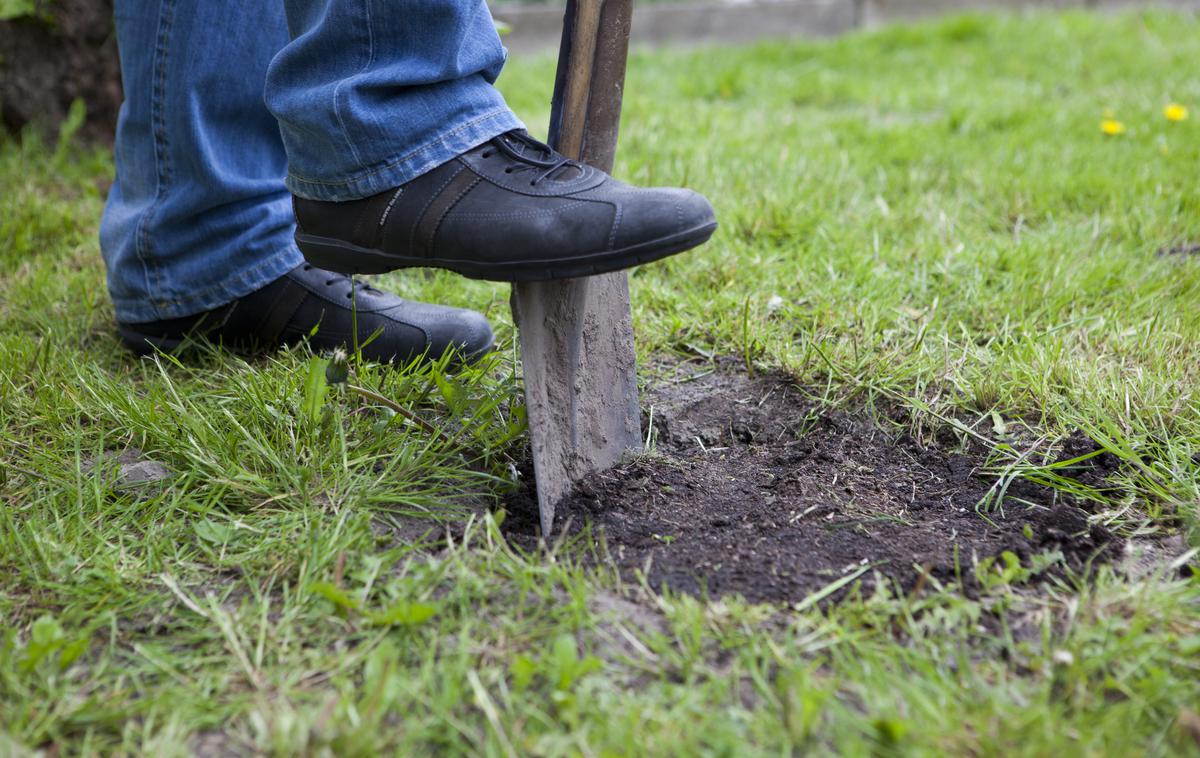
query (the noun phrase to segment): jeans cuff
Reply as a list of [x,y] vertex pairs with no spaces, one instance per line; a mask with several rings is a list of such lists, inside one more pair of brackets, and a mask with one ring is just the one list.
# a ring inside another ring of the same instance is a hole
[[172,299],[163,304],[147,302],[144,298],[129,299],[113,297],[116,320],[121,323],[132,324],[184,317],[202,313],[227,304],[258,290],[279,278],[303,262],[302,254],[292,243],[251,267],[238,272],[219,284],[180,299]]
[[440,135],[417,149],[385,162],[379,166],[339,180],[316,180],[297,176],[289,172],[286,182],[287,188],[294,194],[305,199],[324,201],[347,201],[368,197],[404,184],[469,150],[507,131],[526,127],[506,106],[487,112],[468,122]]

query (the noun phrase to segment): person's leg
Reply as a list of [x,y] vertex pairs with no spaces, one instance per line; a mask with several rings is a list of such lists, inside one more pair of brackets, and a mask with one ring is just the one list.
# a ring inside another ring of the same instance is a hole
[[484,0],[284,0],[292,40],[272,61],[267,73],[266,104],[278,120],[288,159],[288,188],[299,197],[315,200],[338,201],[363,198],[401,185],[502,133],[524,127],[492,84],[500,73],[506,54]]
[[657,259],[701,244],[717,227],[710,204],[696,193],[677,189],[640,189],[621,184],[595,168],[570,162],[529,137],[493,85],[505,58],[485,0],[285,0],[291,41],[270,64],[265,101],[279,121],[289,162],[288,187],[296,197],[297,244],[311,264],[346,273],[378,273],[409,266],[443,267],[471,277],[512,281],[587,276]]
[[293,241],[294,221],[285,184],[286,158],[275,121],[261,102],[267,63],[288,40],[286,21],[278,2],[180,2],[176,0],[116,0],[115,15],[125,97],[119,119],[116,144],[117,172],[101,224],[101,247],[107,267],[109,287],[119,322],[133,323],[177,318],[219,307],[260,288],[302,263]]
[[285,182],[286,160],[277,122],[265,108],[263,90],[268,62],[288,40],[287,25],[280,2],[246,3],[236,1],[118,0],[115,15],[126,99],[120,114],[116,148],[117,175],[101,223],[101,242],[120,335],[128,348],[139,354],[172,348],[198,336],[236,348],[267,349],[309,337],[315,350],[353,343],[352,324],[357,324],[359,343],[370,341],[363,353],[371,359],[405,361],[423,355],[436,358],[451,346],[470,359],[491,348],[492,332],[483,315],[462,309],[411,302],[371,288],[354,287],[345,277],[304,264],[293,240],[294,218]]

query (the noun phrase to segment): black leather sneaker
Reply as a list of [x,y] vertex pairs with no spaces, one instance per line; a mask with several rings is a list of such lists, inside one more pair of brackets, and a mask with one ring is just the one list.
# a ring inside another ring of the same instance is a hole
[[695,247],[708,239],[717,227],[712,208],[704,197],[686,189],[636,188],[619,182],[598,169],[563,157],[523,131],[513,131],[492,139],[400,187],[357,201],[327,202],[293,198],[298,224],[296,242],[310,264],[345,273],[380,273],[406,267],[446,268],[468,277],[501,281],[533,281],[596,275],[652,261]]
[[157,350],[172,351],[189,339],[201,339],[244,352],[266,351],[307,339],[314,350],[321,351],[342,347],[353,348],[351,304],[357,308],[357,329],[364,357],[374,361],[404,363],[418,357],[440,358],[448,348],[456,351],[456,359],[467,362],[481,357],[492,349],[495,337],[484,315],[465,309],[407,301],[340,274],[303,264],[266,286],[227,305],[197,315],[146,323],[118,323],[118,330],[125,345],[137,355],[147,355]]

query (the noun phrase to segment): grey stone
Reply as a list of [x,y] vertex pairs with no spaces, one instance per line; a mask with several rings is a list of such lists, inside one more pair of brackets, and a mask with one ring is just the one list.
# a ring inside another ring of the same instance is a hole
[[143,452],[135,446],[120,452],[107,452],[92,459],[83,459],[81,466],[81,472],[87,475],[99,466],[108,483],[117,491],[124,491],[134,489],[170,478],[174,474],[168,467],[160,462],[145,458]]
[[129,488],[163,480],[172,477],[172,471],[161,463],[151,460],[143,460],[132,463],[121,464],[116,483],[116,488]]

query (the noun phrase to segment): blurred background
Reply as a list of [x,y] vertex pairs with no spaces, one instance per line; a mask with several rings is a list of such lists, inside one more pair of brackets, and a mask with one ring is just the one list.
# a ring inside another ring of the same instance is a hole
[[[87,111],[79,135],[102,142],[111,141],[121,94],[116,46],[112,31],[112,0],[0,0],[0,122],[7,131],[14,134],[32,123],[54,134],[75,101],[83,101]],[[741,43],[773,38],[834,36],[855,29],[969,10],[997,10],[1016,13],[1046,9],[1088,8],[1100,12],[1150,6],[1200,12],[1200,0],[729,0],[682,2],[675,0],[637,0],[633,28],[633,44],[638,47],[716,43]],[[506,45],[515,54],[551,53],[556,49],[561,28],[562,0],[504,0],[492,3],[493,14],[504,32]]]

